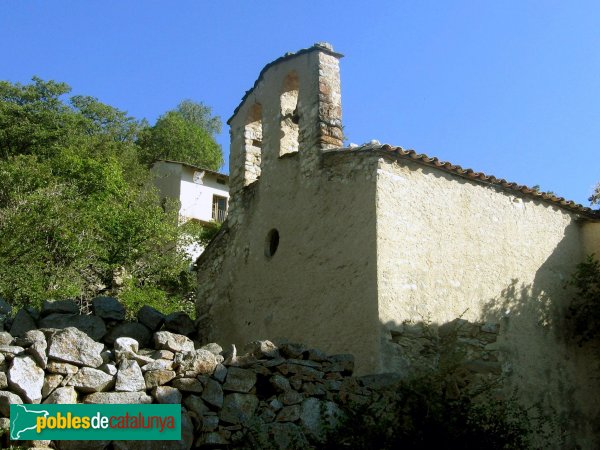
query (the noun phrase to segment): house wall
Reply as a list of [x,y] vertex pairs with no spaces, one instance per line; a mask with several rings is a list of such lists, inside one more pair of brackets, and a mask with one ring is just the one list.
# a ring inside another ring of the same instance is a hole
[[180,215],[184,221],[192,218],[208,222],[212,220],[212,209],[213,195],[229,198],[228,186],[217,183],[215,175],[206,172],[200,184],[193,181],[193,174],[199,170],[189,167],[183,166],[182,171],[180,185],[180,200],[181,204]]
[[520,399],[531,404],[541,401],[545,412],[559,423],[556,433],[566,430],[575,440],[590,448],[589,438],[599,416],[597,384],[594,380],[599,368],[594,352],[589,348],[581,348],[569,339],[565,319],[572,291],[564,288],[565,283],[590,246],[599,244],[598,224],[582,225],[576,215],[554,206],[488,185],[483,185],[407,160],[396,162],[382,157],[377,170],[377,249],[379,318],[382,325],[378,366],[371,367],[376,371],[412,372],[411,359],[406,347],[396,344],[408,323],[438,327],[460,317],[471,322],[486,322],[500,325],[500,333],[494,349],[501,352],[502,374],[507,377],[506,389],[518,388]]
[[154,182],[160,193],[161,198],[178,201],[180,197],[180,183],[182,172],[182,164],[175,164],[164,161],[156,161],[151,169],[154,175]]

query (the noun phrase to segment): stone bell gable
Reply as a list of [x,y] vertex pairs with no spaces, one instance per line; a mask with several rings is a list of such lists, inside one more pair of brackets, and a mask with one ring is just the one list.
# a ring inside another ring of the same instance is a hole
[[253,87],[247,92],[229,120],[231,140],[230,157],[231,194],[234,198],[231,207],[235,215],[237,193],[260,178],[268,181],[272,172],[278,170],[277,159],[298,154],[302,172],[308,174],[318,164],[320,151],[342,146],[341,102],[339,60],[343,56],[333,51],[331,44],[319,43],[307,49],[285,55],[269,64],[263,69]]

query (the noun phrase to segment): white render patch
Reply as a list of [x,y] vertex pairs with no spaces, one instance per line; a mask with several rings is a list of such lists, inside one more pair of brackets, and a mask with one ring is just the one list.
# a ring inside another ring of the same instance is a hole
[[384,176],[394,181],[398,181],[405,182],[406,178],[392,172],[387,171],[383,169],[379,168],[378,170],[377,168],[377,174],[383,176]]

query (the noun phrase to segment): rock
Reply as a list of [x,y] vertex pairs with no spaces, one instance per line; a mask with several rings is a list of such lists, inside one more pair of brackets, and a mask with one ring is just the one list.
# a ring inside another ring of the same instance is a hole
[[275,398],[269,402],[269,407],[274,411],[279,411],[282,407],[283,409],[283,404],[276,398]]
[[49,343],[48,357],[61,361],[96,368],[103,364],[103,360],[100,354],[104,348],[103,344],[95,342],[88,335],[76,328],[70,327],[58,332],[52,336]]
[[38,328],[34,320],[30,314],[24,308],[18,309],[18,311],[14,319],[10,330],[10,334],[14,337],[22,336],[26,332]]
[[194,351],[180,353],[176,354],[174,361],[176,366],[176,372],[180,375],[186,377],[193,377],[205,374],[211,375],[218,363],[218,362],[214,354],[206,350],[199,349]]
[[44,372],[35,362],[32,358],[28,356],[22,357],[15,357],[12,362],[8,375],[8,380],[10,388],[18,394],[29,403],[40,403],[42,399],[42,389],[44,382]]
[[225,397],[223,406],[219,414],[219,417],[222,421],[233,424],[244,424],[252,417],[258,405],[259,401],[255,395],[238,393],[232,393]]
[[223,349],[219,344],[215,343],[210,343],[201,347],[201,349],[206,350],[212,353],[217,356],[220,356],[223,350]]
[[11,345],[14,339],[11,334],[5,331],[1,331],[3,332],[0,332],[0,345]]
[[278,358],[280,355],[278,348],[275,344],[268,340],[264,340],[262,341],[254,341],[248,344],[244,348],[244,352],[250,353],[254,356],[259,359],[267,358],[268,359]]
[[223,383],[227,375],[227,368],[222,364],[217,364],[214,371],[212,375],[214,379],[218,380],[219,382]]
[[153,363],[154,361],[151,357],[138,354],[134,354],[131,359],[135,360],[140,366],[144,366]]
[[173,370],[164,370],[153,370],[147,371],[144,375],[146,389],[151,389],[158,386],[164,385],[168,383],[175,378],[176,374]]
[[40,328],[50,328],[65,329],[69,327],[74,327],[87,334],[91,339],[100,340],[106,332],[106,327],[103,320],[98,317],[91,315],[68,314],[54,313],[41,319],[39,324]]
[[329,361],[329,359],[327,355],[323,352],[317,349],[309,349],[303,353],[303,355],[306,359],[317,362],[322,362]]
[[32,446],[29,448],[34,448],[37,450],[52,450],[54,449],[50,448],[51,441],[49,440],[32,440],[30,445]]
[[42,369],[45,369],[47,364],[47,342],[44,335],[41,331],[37,330],[31,330],[25,333],[24,338],[31,342],[31,346],[27,350]]
[[498,323],[486,322],[480,327],[481,331],[485,333],[498,334],[500,326]]
[[395,388],[406,380],[406,376],[397,373],[389,372],[391,373],[386,373],[367,375],[360,377],[356,378],[361,384],[361,385],[370,389],[378,390],[383,389],[391,389]]
[[[226,436],[224,431],[220,432],[212,431],[210,432],[202,433],[195,443],[196,448],[228,448],[230,443],[229,439]],[[261,447],[264,448],[269,448],[267,447]]]
[[119,366],[116,378],[115,390],[119,392],[133,392],[145,390],[146,384],[141,369],[136,361],[128,360],[123,360]]
[[54,441],[58,446],[59,450],[105,450],[109,445],[112,441]]
[[486,361],[477,360],[473,361],[470,361],[462,365],[467,369],[473,372],[478,373],[487,374],[492,373],[490,374],[500,375],[502,372],[502,367],[499,362],[491,361]]
[[157,310],[149,306],[146,305],[138,310],[137,317],[139,322],[147,327],[152,331],[156,331],[160,329],[164,322],[166,316]]
[[213,379],[209,379],[204,387],[201,397],[205,402],[218,408],[221,408],[223,405],[223,401],[224,397],[223,390],[220,383]]
[[41,314],[42,317],[55,313],[64,314],[79,314],[79,307],[75,301],[71,300],[58,300],[60,301],[45,300],[42,307]]
[[43,404],[77,404],[77,393],[73,386],[67,386],[65,387],[59,387],[46,398],[43,402]]
[[332,363],[332,365],[335,369],[330,368],[329,371],[339,371],[344,372],[348,375],[351,375],[354,369],[355,361],[355,357],[351,354],[337,354],[339,355],[334,355],[329,358]]
[[175,388],[168,386],[158,386],[152,389],[152,395],[158,403],[163,404],[181,404],[182,396],[180,392]]
[[8,381],[7,376],[5,372],[0,372],[0,390],[6,389],[8,386]]
[[115,320],[120,321],[125,319],[125,314],[126,312],[124,307],[116,298],[103,296],[92,298],[92,310],[95,315],[105,320]]
[[143,325],[139,323],[133,323],[125,322],[115,326],[108,331],[104,337],[104,342],[112,345],[119,337],[127,337],[135,339],[141,347],[145,347],[149,345],[151,338],[151,331]]
[[23,347],[17,346],[0,345],[0,353],[4,354],[5,355],[19,355],[23,353],[24,353],[25,349]]
[[153,399],[144,392],[98,392],[85,396],[82,403],[91,404],[151,404]]
[[321,383],[317,383],[305,382],[302,386],[302,392],[306,395],[312,397],[321,397],[326,395],[325,385]]
[[304,399],[303,395],[293,390],[289,390],[279,396],[280,401],[285,405],[291,405],[300,403]]
[[116,353],[128,351],[136,355],[139,350],[139,343],[135,339],[128,337],[120,337],[115,340],[114,345],[114,349]]
[[201,428],[203,432],[210,432],[215,431],[218,427],[219,423],[219,419],[217,415],[214,415],[210,416],[203,416],[202,419],[202,428]]
[[0,391],[0,414],[5,417],[9,417],[10,413],[10,404],[23,404],[23,401],[20,396],[11,392],[7,391]]
[[42,398],[46,398],[49,395],[58,387],[59,387],[64,378],[63,375],[57,374],[51,374],[53,373],[45,375],[44,383],[42,389]]
[[269,380],[276,392],[280,393],[289,391],[291,388],[290,384],[287,378],[279,374],[274,374]]
[[110,363],[106,363],[101,366],[98,368],[107,374],[113,376],[117,375],[117,368],[114,364]]
[[300,427],[290,422],[275,422],[262,425],[256,432],[251,434],[251,447],[278,450],[305,449],[311,447]]
[[195,413],[199,418],[206,414],[210,412],[209,408],[199,396],[195,395],[188,395],[184,401],[185,407],[191,412]]
[[307,350],[305,346],[301,344],[295,343],[284,343],[279,346],[279,350],[282,355],[286,358],[301,358],[303,353]]
[[234,367],[229,367],[226,380],[222,388],[227,391],[232,391],[246,393],[252,389],[256,383],[257,376],[255,372],[251,370]]
[[[293,361],[299,361],[290,359],[287,362],[277,366],[277,370],[283,374],[289,376],[289,374],[297,375],[300,379],[309,381],[313,381],[321,379],[324,377],[324,372],[311,367],[305,364],[300,364]],[[309,361],[302,361],[305,362],[311,362]]]
[[185,336],[179,334],[175,334],[167,331],[160,331],[155,333],[154,334],[154,342],[156,349],[160,350],[165,349],[174,352],[190,352],[194,351],[194,345],[193,341]]
[[67,363],[63,363],[55,361],[50,361],[47,365],[46,370],[50,373],[54,374],[69,375],[73,375],[77,373],[79,369],[79,367],[72,364]]
[[201,393],[203,390],[203,385],[197,379],[193,378],[180,378],[172,380],[171,385],[181,391],[188,392]]
[[325,437],[325,430],[335,428],[338,424],[343,416],[343,412],[335,403],[330,401],[322,402],[315,398],[307,398],[302,402],[300,416],[300,423],[305,433],[311,438],[316,441],[322,441]]
[[165,330],[175,332],[187,336],[195,332],[195,328],[194,323],[186,313],[180,311],[172,313],[166,316],[164,323]]
[[142,372],[150,371],[155,370],[172,370],[174,362],[169,360],[166,360],[160,359],[151,362],[141,367]]
[[157,360],[160,359],[173,360],[174,358],[174,353],[168,350],[157,350],[152,354],[152,358]]
[[124,359],[133,359],[136,355],[139,350],[139,345],[138,341],[132,338],[128,337],[120,337],[114,340],[114,348],[115,360],[117,363],[122,361]]
[[82,367],[77,374],[75,374],[67,384],[68,386],[72,386],[82,393],[89,393],[106,391],[112,388],[114,384],[114,377],[100,370],[87,367]]
[[279,422],[293,422],[299,419],[300,415],[301,409],[300,405],[296,404],[297,405],[286,406],[281,409],[277,415],[275,420]]

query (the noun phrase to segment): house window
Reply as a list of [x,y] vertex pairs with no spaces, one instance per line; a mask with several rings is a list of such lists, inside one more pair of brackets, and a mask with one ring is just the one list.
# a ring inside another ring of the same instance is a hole
[[227,197],[218,196],[213,194],[212,209],[212,218],[215,222],[220,223],[224,221],[226,217],[227,207]]

